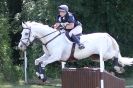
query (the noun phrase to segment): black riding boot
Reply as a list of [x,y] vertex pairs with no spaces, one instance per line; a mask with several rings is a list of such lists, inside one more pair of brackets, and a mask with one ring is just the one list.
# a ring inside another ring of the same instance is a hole
[[73,41],[77,44],[78,44],[79,48],[80,49],[84,49],[86,47],[81,43],[80,42],[80,41],[78,37],[74,35],[71,36],[71,37]]

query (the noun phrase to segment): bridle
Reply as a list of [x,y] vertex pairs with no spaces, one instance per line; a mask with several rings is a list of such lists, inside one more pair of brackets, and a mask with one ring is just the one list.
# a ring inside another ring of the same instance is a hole
[[[36,38],[40,40],[43,38],[44,38],[56,32],[59,32],[59,34],[58,34],[51,39],[45,43],[42,44],[46,47],[48,44],[49,43],[62,34],[66,32],[62,32],[59,30],[55,30],[57,31],[54,31],[43,36],[39,38],[37,36]],[[31,33],[31,27],[26,27],[28,28],[22,28],[25,29],[30,30],[29,33],[29,34],[28,38],[21,39],[20,41],[27,47],[28,47],[28,42],[31,43],[30,39]],[[27,43],[23,42],[23,40],[24,40],[27,39]]]
[[[30,26],[29,28],[27,27],[28,28],[24,28],[22,29],[27,29],[29,30],[29,34],[28,38],[24,38],[20,40],[22,43],[23,44],[27,47],[28,45],[28,41],[30,43],[31,30]],[[27,39],[27,42],[26,43],[22,41],[26,39]]]

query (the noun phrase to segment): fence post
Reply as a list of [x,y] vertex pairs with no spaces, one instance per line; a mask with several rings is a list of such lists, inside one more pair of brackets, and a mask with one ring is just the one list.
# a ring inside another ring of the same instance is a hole
[[27,53],[28,52],[24,51],[24,69],[25,79],[25,83],[27,83],[27,55],[26,57]]
[[100,58],[100,70],[101,74],[100,72],[101,76],[101,88],[104,88],[104,81],[103,77],[104,67],[104,63],[102,55]]
[[61,62],[62,69],[64,69],[66,64],[66,62]]

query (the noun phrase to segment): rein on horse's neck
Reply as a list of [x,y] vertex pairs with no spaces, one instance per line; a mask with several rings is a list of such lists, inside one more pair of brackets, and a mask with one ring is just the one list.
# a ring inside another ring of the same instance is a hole
[[[44,29],[45,28],[40,28],[34,27],[35,32],[34,30],[34,32],[42,34],[40,35],[36,35],[39,40],[43,43],[43,46],[44,44],[46,48],[48,43],[49,43],[62,34],[61,32],[48,26],[45,26],[48,28]],[[43,30],[41,31],[39,33],[39,30]],[[50,36],[50,38],[46,38],[49,37]],[[52,34],[53,36],[51,36]],[[57,32],[57,33],[56,34],[56,32]],[[44,34],[43,35],[43,33],[44,33]],[[55,35],[53,35],[53,34],[54,34]],[[47,42],[44,42],[45,41]]]

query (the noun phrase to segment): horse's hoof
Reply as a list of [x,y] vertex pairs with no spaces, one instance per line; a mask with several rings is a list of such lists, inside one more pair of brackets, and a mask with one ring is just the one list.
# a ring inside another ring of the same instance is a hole
[[114,66],[115,71],[120,74],[122,73],[120,67],[116,66]]
[[121,73],[124,73],[125,71],[125,70],[122,66],[120,69]]
[[47,78],[43,78],[42,81],[42,82],[46,82]]
[[121,74],[125,72],[126,71],[122,68],[124,67],[114,66],[114,70],[115,69],[117,73]]
[[114,68],[116,71],[120,71],[120,67],[116,66],[114,66]]
[[39,77],[38,75],[38,79],[41,79],[40,75]]

